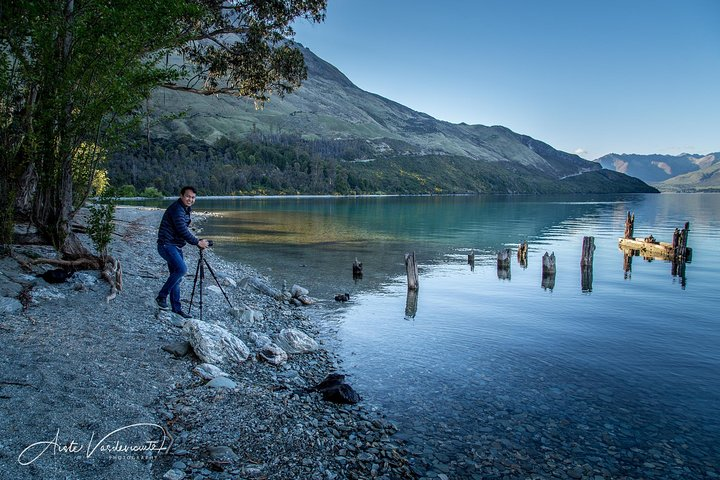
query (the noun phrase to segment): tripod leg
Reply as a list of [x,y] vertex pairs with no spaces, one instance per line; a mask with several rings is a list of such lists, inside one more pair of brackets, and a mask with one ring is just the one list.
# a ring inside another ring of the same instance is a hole
[[208,262],[207,259],[203,258],[203,259],[209,270],[218,287],[219,287],[225,298],[230,307],[233,308],[233,307],[225,291],[220,284],[212,268]]
[[[198,261],[196,268],[195,276],[194,278],[193,287],[191,295],[190,304],[188,309],[188,313],[190,313],[192,308],[196,285],[198,280],[198,274],[200,270],[201,265],[203,258],[202,260],[202,256]],[[202,283],[201,285],[201,290],[202,288]]]
[[203,319],[203,291],[204,271],[204,267],[201,263],[200,268],[200,301],[199,303],[200,317],[201,322]]

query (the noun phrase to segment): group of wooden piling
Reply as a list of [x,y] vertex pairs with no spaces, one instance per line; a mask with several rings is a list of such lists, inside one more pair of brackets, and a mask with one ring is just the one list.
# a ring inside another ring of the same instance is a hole
[[[619,247],[624,253],[624,269],[627,276],[631,268],[632,256],[641,254],[646,258],[660,258],[673,261],[673,276],[681,275],[684,280],[685,261],[689,261],[692,251],[687,245],[690,222],[686,222],[683,229],[675,229],[671,243],[657,242],[652,235],[641,239],[634,237],[634,214],[628,212],[625,224],[624,237],[619,240]],[[417,294],[419,287],[418,267],[414,252],[404,254],[408,289],[405,315],[411,318],[415,316],[417,309]],[[583,292],[591,292],[593,279],[593,263],[595,247],[593,236],[584,236],[580,260],[581,276],[581,287]],[[551,290],[555,287],[556,261],[554,253],[545,252],[542,258],[542,274],[541,287]],[[507,248],[497,252],[497,265],[498,279],[510,280],[511,249]],[[517,255],[518,264],[523,268],[527,268],[528,244],[526,240],[518,244]],[[353,275],[356,279],[362,277],[362,265],[356,258],[353,267]],[[474,249],[468,256],[468,263],[474,271],[475,255]]]

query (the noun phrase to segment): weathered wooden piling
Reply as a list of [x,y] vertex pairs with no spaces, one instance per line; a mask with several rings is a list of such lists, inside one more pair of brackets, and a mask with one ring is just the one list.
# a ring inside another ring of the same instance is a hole
[[634,214],[632,214],[628,210],[627,214],[627,218],[625,224],[624,238],[627,239],[631,239],[633,238],[634,226]]
[[471,252],[468,256],[467,262],[469,266],[470,264],[471,271],[474,271],[475,263],[475,255],[474,250],[471,250]]
[[594,237],[590,236],[585,236],[583,240],[581,258],[580,264],[581,268],[581,288],[583,292],[592,292],[593,267],[593,260],[595,248],[594,241]]
[[355,259],[352,266],[353,276],[354,279],[358,279],[362,278],[363,273],[363,269],[362,262],[359,262],[357,258],[355,258]]
[[405,253],[405,263],[409,290],[417,290],[419,286],[418,268],[415,257],[415,252],[410,253]]
[[528,245],[527,241],[524,241],[519,244],[517,253],[517,257],[519,265],[523,268],[527,268],[527,261]]
[[556,261],[554,253],[550,254],[549,255],[546,251],[542,258],[542,278],[541,285],[544,289],[548,289],[552,290],[555,284],[556,268]]
[[504,280],[509,280],[511,276],[510,272],[511,258],[511,249],[505,249],[497,252],[497,274],[499,279]]
[[586,268],[592,268],[594,252],[596,248],[594,244],[594,237],[590,236],[585,236],[583,239],[581,259],[581,267]]
[[689,232],[689,222],[686,222],[684,228],[680,230],[676,228],[673,235],[672,242],[672,248],[674,259],[682,261],[686,260],[688,256],[687,241],[688,236]]

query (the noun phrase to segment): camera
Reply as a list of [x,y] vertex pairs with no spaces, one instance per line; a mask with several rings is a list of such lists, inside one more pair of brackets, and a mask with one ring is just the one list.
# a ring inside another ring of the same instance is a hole
[[214,241],[209,239],[206,239],[207,242],[209,247],[212,247],[214,245]]

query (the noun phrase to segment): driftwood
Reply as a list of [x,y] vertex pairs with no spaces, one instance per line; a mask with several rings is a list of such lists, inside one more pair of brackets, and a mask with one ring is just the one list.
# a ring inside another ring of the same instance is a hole
[[415,252],[410,253],[405,253],[405,263],[408,282],[408,290],[417,290],[419,287],[418,269],[417,264],[415,258]]
[[43,258],[34,259],[30,262],[33,264],[48,264],[72,270],[101,270],[101,275],[110,285],[111,291],[106,298],[106,302],[108,302],[116,297],[118,293],[122,291],[122,272],[121,263],[119,260],[109,256],[104,259],[93,256],[85,256],[71,260]]

